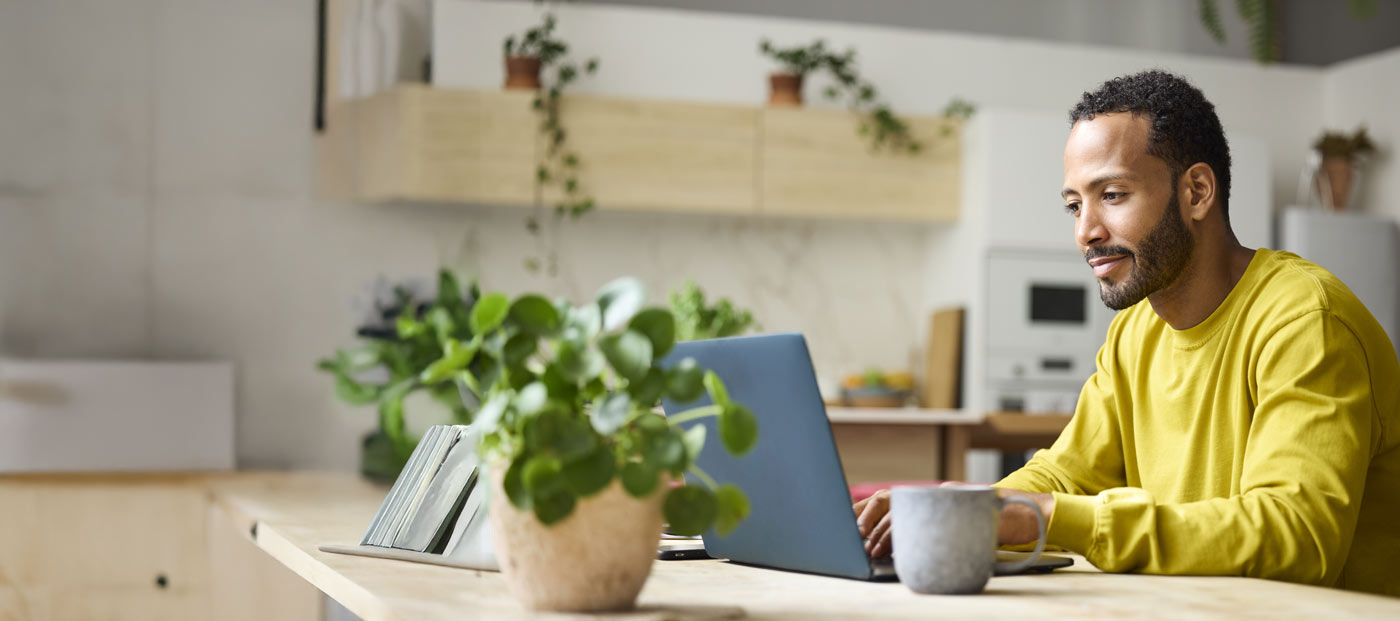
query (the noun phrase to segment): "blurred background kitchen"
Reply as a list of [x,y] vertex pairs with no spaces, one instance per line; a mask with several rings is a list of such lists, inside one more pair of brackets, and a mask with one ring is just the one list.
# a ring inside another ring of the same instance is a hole
[[[1234,2],[1047,0],[802,2],[668,0],[553,3],[454,0],[2,1],[0,5],[0,382],[0,418],[12,471],[102,468],[89,445],[129,444],[111,458],[113,468],[356,469],[379,419],[375,405],[347,404],[319,361],[357,344],[356,331],[379,320],[396,284],[432,296],[439,267],[490,290],[587,299],[600,285],[625,274],[641,279],[658,305],[691,280],[708,298],[752,314],[751,331],[806,333],[823,389],[832,404],[910,406],[912,411],[1069,413],[1107,323],[1057,196],[1067,109],[1082,92],[1113,76],[1158,66],[1186,75],[1215,103],[1236,152],[1233,220],[1246,245],[1310,248],[1358,290],[1395,335],[1394,222],[1399,216],[1400,2],[1278,0],[1263,14],[1241,15]],[[769,74],[785,67],[760,42],[780,49],[822,42],[837,56],[851,48],[858,77],[923,143],[919,153],[873,153],[843,90],[835,102],[822,95],[841,80],[814,71],[801,106],[770,104]],[[575,194],[542,184],[534,165],[546,148],[529,90],[505,89],[505,40],[520,44],[547,12],[568,53],[544,70],[546,94],[561,63],[579,70],[562,95],[564,125],[579,159]],[[1349,181],[1327,183],[1317,142],[1329,130],[1351,138],[1363,126],[1369,140]],[[79,421],[61,429],[23,418],[48,406]],[[555,203],[588,200],[593,209],[556,219]],[[101,361],[131,361],[130,376],[103,376]],[[991,480],[1001,465],[992,454],[968,475]],[[963,309],[936,337],[937,310]],[[102,435],[65,454],[68,436]],[[205,362],[199,379],[180,379],[190,362]],[[1336,184],[1351,189],[1341,205],[1329,193]],[[1336,224],[1337,238],[1303,235]],[[129,421],[99,413],[133,411]]]

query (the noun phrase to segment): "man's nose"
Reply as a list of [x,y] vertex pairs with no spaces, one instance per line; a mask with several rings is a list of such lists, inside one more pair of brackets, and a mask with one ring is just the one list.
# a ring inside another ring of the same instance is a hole
[[1082,248],[1086,248],[1095,244],[1105,241],[1107,237],[1107,231],[1103,226],[1100,211],[1096,206],[1092,206],[1086,202],[1081,205],[1079,216],[1076,220],[1075,236],[1077,244]]

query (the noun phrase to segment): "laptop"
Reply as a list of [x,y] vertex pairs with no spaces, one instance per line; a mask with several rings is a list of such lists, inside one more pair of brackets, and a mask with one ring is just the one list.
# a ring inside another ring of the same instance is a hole
[[[666,368],[689,356],[703,368],[714,371],[724,382],[731,399],[753,410],[759,424],[759,439],[753,451],[741,457],[731,456],[721,445],[714,416],[681,426],[706,425],[708,441],[695,464],[720,483],[734,483],[744,490],[750,502],[751,514],[731,533],[722,537],[712,530],[702,535],[706,553],[711,557],[760,566],[865,580],[896,579],[890,558],[871,560],[867,555],[855,521],[852,502],[804,337],[799,332],[683,342],[676,345],[661,362]],[[682,404],[663,399],[663,409],[669,415],[711,403],[707,395],[694,403]],[[1072,563],[1071,558],[1045,557],[1033,570],[1043,570]],[[702,485],[687,472],[687,484]]]

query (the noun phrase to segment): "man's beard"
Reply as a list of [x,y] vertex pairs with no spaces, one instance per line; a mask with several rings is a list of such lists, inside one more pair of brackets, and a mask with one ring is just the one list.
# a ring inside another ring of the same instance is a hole
[[1122,310],[1173,284],[1188,265],[1194,249],[1194,240],[1181,215],[1177,202],[1177,192],[1174,188],[1161,219],[1139,243],[1137,251],[1121,246],[1091,248],[1085,255],[1086,261],[1098,258],[1122,255],[1133,259],[1132,270],[1119,284],[1113,285],[1106,279],[1100,278],[1101,298],[1104,304],[1114,310]]

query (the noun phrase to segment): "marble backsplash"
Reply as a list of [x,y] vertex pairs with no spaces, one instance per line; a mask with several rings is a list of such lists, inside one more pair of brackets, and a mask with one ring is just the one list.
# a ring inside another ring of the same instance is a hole
[[[590,298],[600,285],[620,275],[636,276],[647,286],[650,302],[665,305],[668,292],[692,277],[705,291],[709,300],[722,295],[753,312],[763,332],[799,331],[806,335],[819,377],[838,380],[842,374],[860,371],[869,366],[904,369],[917,359],[919,331],[930,309],[922,308],[922,266],[930,225],[917,224],[599,211],[545,228],[538,237],[528,234],[523,223],[529,209],[472,208],[457,240],[446,242],[445,263],[477,276],[484,288],[518,293],[528,289],[577,301]],[[525,257],[547,255],[551,237],[558,256],[557,275],[532,274],[524,269]]]

